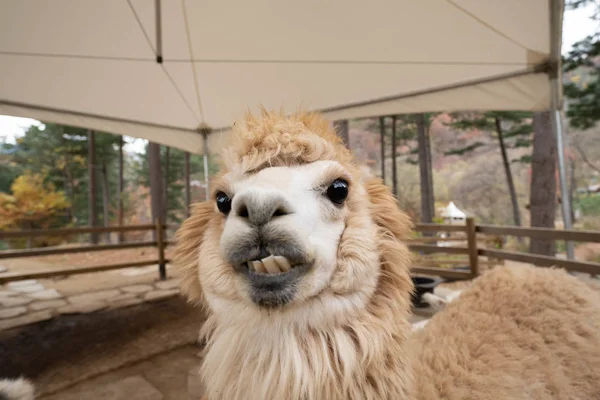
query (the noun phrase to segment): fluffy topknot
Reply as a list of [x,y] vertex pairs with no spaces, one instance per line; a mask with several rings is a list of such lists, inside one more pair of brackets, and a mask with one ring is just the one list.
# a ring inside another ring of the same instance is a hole
[[261,115],[258,117],[248,113],[243,121],[234,125],[234,144],[224,151],[223,156],[226,168],[241,173],[255,172],[268,166],[289,166],[309,163],[319,160],[334,160],[348,167],[351,163],[352,157],[350,152],[344,145],[342,139],[338,136],[333,128],[320,114],[300,111],[287,117],[282,110],[278,112],[261,108]]

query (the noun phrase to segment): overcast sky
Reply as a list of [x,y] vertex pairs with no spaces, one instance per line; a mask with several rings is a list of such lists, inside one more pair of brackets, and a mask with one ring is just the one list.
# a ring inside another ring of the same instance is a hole
[[[570,49],[572,44],[582,39],[593,32],[597,29],[597,22],[590,19],[593,11],[593,7],[582,8],[582,9],[566,11],[563,24],[563,54],[567,53]],[[22,118],[0,115],[0,141],[7,140],[14,143],[15,138],[22,135],[24,131],[30,125],[39,123],[38,121],[26,118]],[[144,145],[144,140],[127,137],[124,139],[130,143],[126,145],[126,150],[131,151],[143,151]]]

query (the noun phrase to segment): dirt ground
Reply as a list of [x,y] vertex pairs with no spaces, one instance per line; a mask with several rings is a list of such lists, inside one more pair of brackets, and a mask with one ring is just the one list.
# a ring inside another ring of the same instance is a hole
[[[157,356],[158,364],[165,367],[163,371],[154,369],[155,375],[180,373],[179,368],[187,368],[192,362],[191,355],[201,350],[197,344],[198,332],[204,317],[197,308],[192,308],[182,298],[178,297],[160,302],[142,304],[138,306],[123,309],[61,317],[32,325],[0,332],[0,377],[25,376],[34,380],[38,396],[54,394],[60,398],[59,394],[69,388],[77,390],[76,385],[93,380],[110,372],[137,365],[141,372],[148,366],[148,375],[152,376],[151,359]],[[182,388],[181,381],[155,378],[157,387],[172,384],[175,391]],[[188,355],[181,359],[165,356],[178,349],[188,349],[184,353]],[[174,371],[166,367],[169,361],[173,363]],[[187,360],[180,366],[174,364]],[[181,379],[187,379],[187,371]]]
[[78,400],[91,391],[97,391],[98,388],[130,376],[141,376],[164,396],[162,400],[177,400],[188,399],[188,379],[189,371],[197,368],[201,360],[197,355],[198,351],[198,346],[189,345],[156,355],[142,361],[79,383],[65,390],[52,395],[39,397],[39,400]]

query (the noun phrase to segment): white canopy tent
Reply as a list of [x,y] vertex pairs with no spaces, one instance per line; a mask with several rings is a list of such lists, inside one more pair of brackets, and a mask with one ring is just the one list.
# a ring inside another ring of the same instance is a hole
[[443,209],[440,215],[446,219],[453,220],[462,220],[462,221],[466,220],[467,215],[455,205],[455,203],[451,201],[448,205],[447,207],[443,208]]
[[[14,115],[138,137],[199,154],[224,146],[231,123],[259,105],[271,108],[323,110],[331,120],[431,111],[475,110],[560,110],[562,102],[559,80],[563,0],[514,0],[492,1],[470,0],[328,0],[285,1],[113,0],[0,0],[0,114]],[[564,162],[561,158],[561,181],[566,189]],[[562,147],[560,129],[557,137]]]

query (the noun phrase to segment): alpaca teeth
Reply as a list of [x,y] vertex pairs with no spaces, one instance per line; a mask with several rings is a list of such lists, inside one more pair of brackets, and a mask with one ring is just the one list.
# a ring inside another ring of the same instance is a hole
[[252,262],[248,261],[250,262],[247,262],[245,263],[248,269],[252,271],[254,271],[254,267]]
[[254,268],[257,272],[266,273],[267,271],[265,267],[261,261],[252,261],[251,263],[253,264]]
[[273,256],[274,260],[278,265],[282,272],[287,272],[291,270],[291,266],[289,262],[286,257],[280,256]]
[[280,273],[281,271],[273,256],[269,256],[261,260],[263,265],[266,269],[268,273],[274,274],[276,273]]

